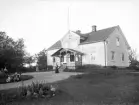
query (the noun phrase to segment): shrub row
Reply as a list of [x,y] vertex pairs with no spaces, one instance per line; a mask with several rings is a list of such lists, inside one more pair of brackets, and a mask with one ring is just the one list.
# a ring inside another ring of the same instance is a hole
[[18,87],[16,90],[17,91],[12,94],[0,93],[0,105],[4,105],[10,102],[21,100],[25,99],[26,101],[26,99],[39,98],[49,98],[54,97],[57,93],[57,86],[47,85],[45,83],[41,83],[37,82],[36,83],[34,82],[33,81],[31,85]]
[[123,71],[132,71],[130,70],[134,71],[136,69],[132,69],[129,67],[124,68],[115,66],[106,66],[106,67],[99,65],[94,65],[90,64],[92,65],[85,65],[76,67],[76,69],[69,69],[67,68],[63,71],[68,72],[96,72],[94,71],[104,72],[109,71],[109,72],[114,70],[115,72],[115,70],[120,72]]

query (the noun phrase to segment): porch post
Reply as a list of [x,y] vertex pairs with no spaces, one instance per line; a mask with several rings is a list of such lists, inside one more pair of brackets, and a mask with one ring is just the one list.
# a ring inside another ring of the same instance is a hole
[[76,69],[76,62],[75,64],[76,60],[76,55],[74,51],[74,69]]
[[67,69],[67,65],[68,61],[67,62],[68,58],[67,53],[67,49],[65,49],[66,51],[66,67]]
[[62,65],[61,62],[61,50],[60,53],[60,67]]

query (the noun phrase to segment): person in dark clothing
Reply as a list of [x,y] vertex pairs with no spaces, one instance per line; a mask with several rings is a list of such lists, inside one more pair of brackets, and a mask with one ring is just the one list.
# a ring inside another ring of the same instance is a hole
[[59,73],[59,68],[57,64],[56,65],[55,73]]

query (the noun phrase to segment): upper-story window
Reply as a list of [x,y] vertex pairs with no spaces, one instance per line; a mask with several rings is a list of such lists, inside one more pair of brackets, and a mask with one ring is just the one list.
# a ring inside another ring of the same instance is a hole
[[116,39],[116,45],[119,46],[120,46],[120,40],[118,36]]
[[122,61],[124,61],[124,53],[122,53]]
[[108,44],[108,40],[107,39],[106,44]]
[[72,36],[72,35],[70,33],[69,38],[70,40]]
[[112,57],[111,55],[111,60],[114,60],[115,52],[113,51],[111,51]]

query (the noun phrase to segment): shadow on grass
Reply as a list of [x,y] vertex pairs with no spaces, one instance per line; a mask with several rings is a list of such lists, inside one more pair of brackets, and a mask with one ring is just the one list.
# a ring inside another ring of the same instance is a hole
[[[33,76],[29,75],[21,75],[21,80],[17,82],[28,80],[33,78]],[[4,78],[0,78],[0,84],[6,84],[7,83],[6,80],[7,78],[5,76]],[[8,83],[9,83],[9,82],[8,81]],[[10,83],[11,83],[11,82],[10,81]]]

